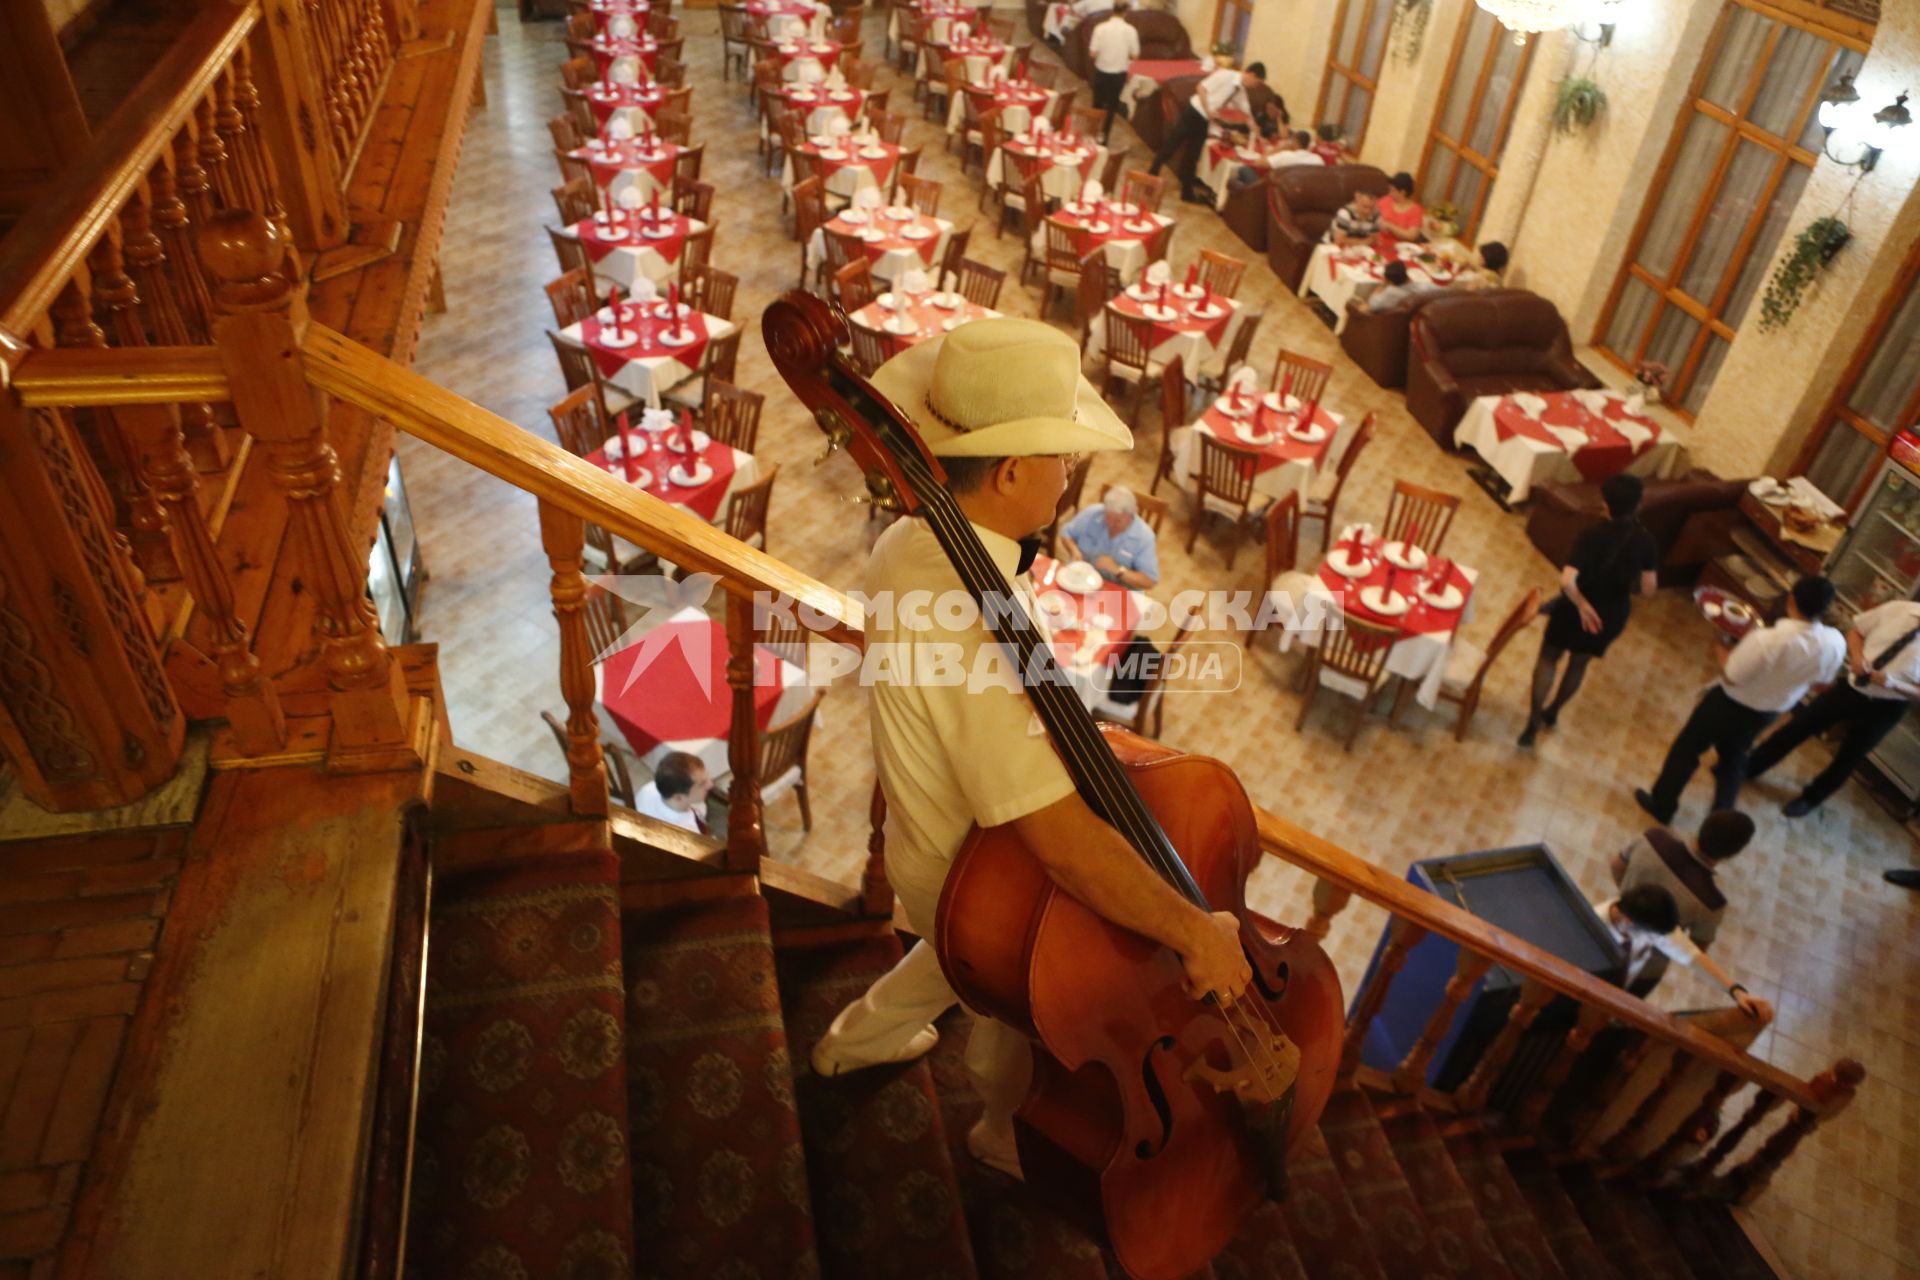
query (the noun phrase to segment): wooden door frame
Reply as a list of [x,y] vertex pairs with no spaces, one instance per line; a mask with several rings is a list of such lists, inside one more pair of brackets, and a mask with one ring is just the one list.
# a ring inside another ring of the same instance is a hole
[[[1515,70],[1514,82],[1497,122],[1493,155],[1484,157],[1463,142],[1450,139],[1439,128],[1471,30],[1473,14],[1469,13],[1462,19],[1451,50],[1443,84],[1449,87],[1435,104],[1416,174],[1425,175],[1437,142],[1441,143],[1454,161],[1443,189],[1450,192],[1460,165],[1466,163],[1482,172],[1483,182],[1471,217],[1462,217],[1459,234],[1470,242],[1499,172],[1500,161],[1538,41],[1529,40]],[[1489,13],[1494,24],[1493,43],[1486,52],[1469,101],[1464,123],[1470,136],[1496,64],[1498,40],[1509,31]],[[1422,201],[1431,203],[1432,188],[1423,184]]]

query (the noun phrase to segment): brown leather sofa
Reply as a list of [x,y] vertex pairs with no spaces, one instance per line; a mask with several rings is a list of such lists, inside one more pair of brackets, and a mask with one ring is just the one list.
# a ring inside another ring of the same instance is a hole
[[[1125,16],[1139,33],[1141,44],[1139,60],[1150,61],[1190,59],[1194,56],[1189,35],[1177,15],[1169,12],[1130,9]],[[1091,81],[1093,66],[1088,48],[1094,28],[1110,15],[1111,9],[1091,13],[1067,35],[1062,52],[1064,64],[1084,80]]]
[[1026,0],[1025,4],[1027,25],[1031,34],[1037,38],[1042,37],[1044,33],[1044,16],[1049,0]]
[[[1647,481],[1639,517],[1659,546],[1658,574],[1663,587],[1689,584],[1712,557],[1725,549],[1728,531],[1741,520],[1737,507],[1748,480],[1725,480],[1704,469],[1696,469],[1682,478]],[[1607,518],[1599,484],[1546,484],[1535,488],[1526,532],[1533,545],[1556,566],[1565,565],[1580,534]]]
[[1410,327],[1413,315],[1424,305],[1443,294],[1416,295],[1396,307],[1380,312],[1369,311],[1364,298],[1356,296],[1348,300],[1345,326],[1339,336],[1340,343],[1351,359],[1381,387],[1390,389],[1404,386],[1407,379]]
[[1268,223],[1266,249],[1270,266],[1291,291],[1299,288],[1315,244],[1322,240],[1336,213],[1362,190],[1379,196],[1389,190],[1387,174],[1372,165],[1349,164],[1323,167],[1297,166],[1275,171],[1266,186]]
[[1268,189],[1272,180],[1270,172],[1262,181],[1233,188],[1220,212],[1228,227],[1256,252],[1264,254],[1268,247]]
[[1553,391],[1601,387],[1601,383],[1574,358],[1566,325],[1551,301],[1525,290],[1504,290],[1458,291],[1431,299],[1411,316],[1406,395],[1409,411],[1441,446],[1452,449],[1455,428],[1473,398],[1523,391]]

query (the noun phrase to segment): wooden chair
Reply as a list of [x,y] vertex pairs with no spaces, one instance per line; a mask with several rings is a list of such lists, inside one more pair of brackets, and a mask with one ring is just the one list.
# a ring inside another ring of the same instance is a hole
[[576,268],[565,272],[544,286],[546,296],[553,311],[557,327],[563,329],[576,323],[594,311],[597,305],[589,278],[584,270]]
[[1058,65],[1029,59],[1025,69],[1027,78],[1032,84],[1045,89],[1052,89],[1056,87],[1058,75],[1061,69]]
[[686,88],[686,66],[680,58],[667,53],[663,50],[657,60],[654,79],[665,88]]
[[1147,384],[1160,376],[1162,369],[1151,357],[1152,323],[1143,316],[1132,315],[1109,302],[1104,311],[1105,331],[1104,353],[1105,365],[1102,383],[1103,395],[1116,377],[1130,385],[1128,419],[1130,425],[1137,424]]
[[750,48],[747,35],[747,13],[744,5],[723,5],[719,9],[723,62],[723,82],[731,79],[732,71],[737,66],[743,80],[748,79]]
[[[1077,87],[1058,92],[1045,109],[1043,114],[1057,134],[1066,132],[1068,123],[1074,112],[1074,105],[1078,92]],[[1097,140],[1097,131],[1092,133],[1080,131],[1079,136],[1084,141]]]
[[598,134],[599,122],[594,114],[585,91],[564,87],[560,89],[566,116],[573,126],[575,133],[583,141]]
[[1045,227],[1047,213],[1040,176],[1036,175],[1026,183],[1018,208],[1021,219],[1025,256],[1022,265],[1020,279],[1023,286],[1036,277],[1044,280],[1045,254]]
[[589,179],[571,179],[552,189],[551,194],[563,226],[571,227],[591,217],[595,210],[595,188]]
[[873,121],[876,132],[883,143],[897,146],[901,144],[907,117],[898,113],[882,112]]
[[704,143],[689,145],[685,145],[682,138],[682,148],[675,156],[671,181],[676,184],[693,182],[700,179],[704,153]]
[[[1125,148],[1116,148],[1110,151],[1101,174],[1102,190],[1112,194],[1116,189],[1129,156]],[[1099,128],[1097,120],[1092,127]]]
[[[1298,493],[1290,491],[1283,497],[1269,504],[1262,518],[1265,529],[1265,565],[1262,589],[1263,597],[1276,596],[1283,600],[1288,616],[1298,618],[1302,604],[1318,582],[1316,576],[1298,569],[1299,528],[1301,503]],[[1259,629],[1265,631],[1273,619],[1273,611],[1264,611]]]
[[973,228],[970,226],[950,234],[940,266],[935,286],[945,289],[950,276],[957,278],[961,264],[966,258],[971,232]]
[[1459,496],[1421,486],[1402,480],[1395,480],[1382,535],[1384,541],[1405,541],[1432,555],[1437,554],[1460,503]]
[[550,406],[547,411],[558,441],[569,452],[579,457],[586,457],[604,443],[610,427],[598,418],[598,410],[591,385],[573,389],[561,400]]
[[[861,58],[855,57],[842,57],[840,64],[843,77],[850,88],[863,91],[871,91],[877,78],[877,66]],[[883,105],[887,100],[890,90],[884,90],[875,95]]]
[[1399,637],[1399,629],[1393,625],[1381,626],[1347,615],[1340,627],[1323,630],[1318,645],[1309,649],[1307,687],[1296,722],[1296,732],[1301,729],[1322,686],[1358,702],[1344,741],[1344,749],[1349,752],[1368,710],[1387,679],[1385,665],[1388,654]]
[[898,178],[898,191],[901,203],[929,217],[937,217],[942,194],[942,184],[935,180],[921,177],[912,173],[905,173]]
[[745,331],[737,326],[730,334],[709,342],[699,371],[668,389],[663,395],[670,405],[687,407],[697,416],[705,414],[709,394],[721,382],[733,382],[736,376],[738,352]]
[[765,402],[764,395],[724,382],[715,381],[707,390],[702,426],[714,440],[750,454],[755,452],[758,430]]
[[852,342],[852,357],[855,365],[864,376],[869,376],[890,358],[888,339],[884,332],[850,316],[849,320]]
[[1140,699],[1130,706],[1103,700],[1094,709],[1099,718],[1117,723],[1137,734],[1157,739],[1162,731],[1165,692],[1173,671],[1179,666],[1175,655],[1202,630],[1202,612],[1196,608],[1177,621],[1175,635],[1167,651],[1158,659],[1152,676]]
[[591,55],[582,57],[573,57],[563,63],[561,67],[562,82],[568,88],[584,91],[592,86],[598,78],[597,63]]
[[[656,40],[657,50],[655,79],[661,78],[658,68],[670,64],[683,65],[685,36]],[[642,65],[644,75],[644,63]]]
[[[668,110],[660,110],[654,114],[654,126],[656,134],[665,141],[684,147],[690,143],[691,125],[691,116],[686,113]],[[677,174],[680,157],[676,157],[675,169]]]
[[988,30],[1003,44],[1012,45],[1015,34],[1016,20],[1010,16],[1002,18],[988,18],[985,24]]
[[1092,263],[1082,270],[1076,292],[1076,306],[1075,321],[1080,331],[1079,340],[1083,359],[1090,350],[1092,330],[1096,321],[1104,314],[1107,305],[1113,296],[1109,274],[1104,270],[1098,269],[1098,263]]
[[590,12],[575,12],[566,17],[566,39],[573,41],[591,42],[596,32],[596,20]]
[[867,261],[863,242],[855,235],[835,230],[830,226],[823,229],[822,239],[823,251],[822,277],[833,281],[842,269],[855,263]]
[[870,64],[862,64],[857,70],[864,72],[867,84],[859,84],[850,79],[849,83],[850,87],[861,89],[868,94],[862,108],[870,122],[875,122],[880,117],[888,114],[888,105],[890,101],[891,89],[874,90],[871,85],[876,69]]
[[764,58],[754,61],[751,95],[756,102],[765,99],[778,99],[778,92],[783,82],[782,66],[777,58]]
[[1196,373],[1195,385],[1213,396],[1221,394],[1234,373],[1248,362],[1249,355],[1264,314],[1260,311],[1245,311],[1225,352],[1219,356],[1202,362]]
[[592,389],[599,420],[603,424],[613,422],[619,414],[630,408],[634,402],[633,398],[605,384],[598,364],[586,348],[566,341],[553,331],[547,331],[567,387],[571,391],[587,387]]
[[770,495],[779,470],[775,463],[762,478],[733,492],[729,498],[721,529],[728,535],[763,550],[767,549],[767,520]]
[[989,309],[996,309],[1007,273],[970,259],[961,259],[957,273],[956,290],[969,301]]
[[899,154],[887,192],[888,204],[902,204],[900,193],[902,185],[907,178],[917,176],[917,166],[922,154],[922,148],[903,149]]
[[1177,222],[1169,221],[1150,234],[1144,243],[1147,265],[1166,261],[1170,255],[1171,243],[1178,226]]
[[[1169,502],[1147,495],[1142,495],[1135,493],[1135,497],[1138,507],[1139,518],[1157,535],[1162,532],[1164,521],[1169,509]],[[1100,501],[1104,505],[1107,495],[1114,486],[1110,485],[1103,485],[1100,494]]]
[[1144,212],[1159,212],[1164,199],[1167,184],[1165,179],[1140,170],[1132,170],[1125,174],[1116,198],[1121,202],[1135,204]]
[[628,625],[623,605],[616,594],[598,585],[589,587],[582,609],[583,619],[589,642],[596,656],[612,652],[618,644]]
[[793,191],[796,237],[800,245],[800,265],[799,288],[807,288],[809,272],[807,261],[808,247],[813,233],[823,227],[828,220],[824,183],[820,178],[809,177],[795,184]]
[[573,118],[567,114],[548,118],[548,126],[556,151],[570,151],[581,146],[584,141]]
[[646,30],[655,40],[664,44],[680,39],[679,22],[663,9],[650,12],[646,24]]
[[871,273],[871,264],[863,255],[858,261],[849,263],[834,272],[835,291],[843,310],[850,314],[872,303],[877,296]]
[[760,797],[763,807],[791,790],[798,801],[804,831],[812,830],[807,781],[807,757],[811,733],[818,708],[825,695],[823,691],[814,695],[803,709],[785,722],[769,727],[760,737]]
[[1331,542],[1336,505],[1347,478],[1359,455],[1373,436],[1377,425],[1377,414],[1370,412],[1365,417],[1331,473],[1324,469],[1316,476],[1301,515],[1301,520],[1320,520],[1323,524],[1323,546]]
[[1185,425],[1188,413],[1189,398],[1182,357],[1176,355],[1163,369],[1161,375],[1161,412],[1162,422],[1159,447],[1154,476],[1149,487],[1149,495],[1154,494],[1161,480],[1170,480],[1179,488],[1179,479],[1174,475],[1175,461],[1171,440],[1172,431]]
[[682,275],[709,263],[711,259],[712,245],[717,232],[717,221],[710,221],[688,234],[683,245],[678,270]]
[[576,157],[567,152],[556,150],[554,154],[562,185],[578,181],[592,182],[591,168],[585,160]]
[[668,88],[664,87],[660,101],[660,109],[678,111],[691,115],[691,104],[692,88],[685,86]]
[[1202,249],[1198,258],[1198,279],[1216,295],[1232,298],[1237,292],[1248,266],[1247,262],[1212,250]]
[[1331,373],[1331,365],[1282,348],[1277,354],[1269,389],[1278,393],[1284,383],[1289,393],[1304,403],[1318,402],[1323,396]]
[[546,227],[549,239],[562,273],[574,270],[580,270],[592,278],[591,268],[583,246],[578,238],[551,227]]
[[1044,319],[1056,290],[1062,290],[1077,296],[1082,274],[1082,262],[1077,231],[1072,225],[1056,217],[1049,216],[1045,221],[1045,252],[1043,286],[1040,313]]
[[1246,536],[1259,455],[1257,451],[1242,449],[1210,434],[1199,434],[1197,438],[1200,448],[1200,464],[1194,479],[1195,487],[1187,551],[1191,553],[1202,522],[1210,512],[1229,515],[1232,520],[1226,566],[1230,572],[1240,544]]
[[705,264],[682,271],[680,280],[682,299],[698,311],[730,321],[739,281],[737,277],[723,270]]
[[[1456,636],[1449,651],[1438,696],[1441,701],[1453,704],[1458,708],[1454,728],[1455,741],[1463,741],[1468,724],[1476,711],[1487,675],[1506,646],[1522,631],[1532,624],[1540,614],[1543,594],[1539,588],[1533,588],[1517,603],[1484,651],[1463,638]],[[1413,684],[1407,681],[1396,698],[1390,722],[1395,724]]]
[[675,212],[698,222],[706,223],[710,220],[714,189],[713,185],[700,181],[681,183],[676,180],[670,195],[670,203]]
[[[1074,134],[1084,139],[1097,140],[1100,135],[1104,119],[1104,110],[1098,108],[1073,106],[1065,115],[1066,123]],[[1125,154],[1123,147],[1117,152],[1110,151],[1106,166],[1103,170],[1103,189],[1113,193],[1115,189],[1106,185],[1104,174],[1110,170],[1117,181],[1120,171],[1113,163],[1116,158]],[[1111,197],[1118,199],[1117,192]]]
[[[632,809],[635,802],[635,791],[631,773],[626,762],[624,747],[604,738],[600,744],[606,769],[610,799],[624,807]],[[543,721],[551,731],[569,767],[571,763],[569,735],[563,722],[551,712],[543,709],[540,713]]]
[[1063,522],[1080,508],[1087,476],[1090,469],[1090,458],[1082,456],[1069,475],[1065,489],[1057,505],[1053,521],[1037,535],[1049,556],[1054,556],[1059,527]]

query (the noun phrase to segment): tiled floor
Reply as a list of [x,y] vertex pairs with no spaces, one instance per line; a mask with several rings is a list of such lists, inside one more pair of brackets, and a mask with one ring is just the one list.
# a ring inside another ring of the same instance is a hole
[[[1536,753],[1515,749],[1534,641],[1524,636],[1495,671],[1468,742],[1456,745],[1442,720],[1414,711],[1398,733],[1376,716],[1347,756],[1336,739],[1351,706],[1325,698],[1298,735],[1292,659],[1258,646],[1236,696],[1170,696],[1164,739],[1234,764],[1255,801],[1399,874],[1414,858],[1544,840],[1588,891],[1603,889],[1605,858],[1643,825],[1629,789],[1650,780],[1687,703],[1712,672],[1703,627],[1681,594],[1653,598]],[[1920,1277],[1920,898],[1882,883],[1881,869],[1916,862],[1911,836],[1851,785],[1817,816],[1790,824],[1777,814],[1786,787],[1818,766],[1811,748],[1776,780],[1748,791],[1761,834],[1727,878],[1734,909],[1715,954],[1779,1011],[1757,1052],[1794,1072],[1813,1073],[1848,1051],[1866,1062],[1870,1078],[1851,1112],[1802,1148],[1758,1207],[1761,1220],[1801,1276]],[[563,55],[557,23],[522,27],[507,8],[487,56],[490,106],[474,118],[448,223],[444,268],[450,313],[429,320],[417,359],[420,371],[535,432],[551,434],[543,410],[563,389],[542,331],[550,320],[539,287],[557,271],[539,226],[555,217],[546,192],[557,180],[544,121],[558,110],[557,67]],[[563,763],[537,712],[560,707],[554,634],[532,500],[425,446],[403,439],[401,450],[431,577],[424,600],[425,638],[440,641],[455,733],[464,746],[558,777]],[[828,584],[855,586],[874,526],[843,501],[857,483],[845,460],[813,468],[819,433],[772,372],[752,321],[798,274],[799,250],[786,235],[777,181],[760,173],[744,86],[720,83],[716,18],[701,10],[682,15],[695,89],[695,138],[707,142],[706,177],[718,187],[716,263],[743,279],[734,317],[748,325],[740,382],[769,396],[759,453],[783,467],[772,505],[772,551]],[[1333,405],[1348,416],[1380,411],[1383,434],[1358,464],[1341,508],[1348,517],[1378,519],[1396,477],[1462,494],[1448,552],[1482,571],[1482,603],[1467,633],[1483,644],[1513,601],[1530,586],[1552,587],[1553,570],[1525,541],[1522,518],[1500,511],[1406,414],[1400,395],[1382,392],[1344,358],[1328,330],[1256,261],[1239,296],[1268,313],[1253,355],[1265,367],[1281,345],[1334,361]],[[871,766],[859,690],[833,692],[812,749],[816,829],[804,835],[791,799],[770,808],[774,853],[850,883],[862,863]],[[1243,551],[1230,574],[1205,537],[1189,557],[1179,500],[1162,543],[1163,589],[1257,585],[1258,552]],[[947,183],[943,213],[967,226],[980,188],[944,150],[944,130],[916,119],[906,141],[926,148],[920,171]],[[1383,917],[1357,904],[1335,925],[1332,950],[1349,984],[1357,982]],[[1255,904],[1285,920],[1303,915],[1309,887],[1301,874],[1271,860],[1255,877]],[[1184,207],[1172,259],[1182,265],[1205,246],[1245,257],[1245,249],[1212,214]],[[997,239],[982,218],[972,255],[1018,273],[1018,238]],[[1152,450],[1097,464],[1091,483],[1145,482]],[[1710,998],[1682,974],[1663,995],[1678,1008]],[[1034,315],[1037,295],[1008,283],[1003,310]],[[1699,820],[1705,781],[1687,795],[1681,823]],[[911,98],[906,81],[883,71],[901,105]],[[882,33],[871,19],[867,45],[877,53]]]

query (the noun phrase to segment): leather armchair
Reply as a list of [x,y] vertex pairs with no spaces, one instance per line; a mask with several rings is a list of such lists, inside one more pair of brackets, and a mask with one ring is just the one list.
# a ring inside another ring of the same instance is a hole
[[1574,358],[1566,324],[1550,301],[1526,290],[1458,291],[1428,300],[1411,318],[1406,397],[1410,412],[1443,448],[1452,449],[1454,430],[1472,399],[1521,391],[1556,391],[1601,387],[1601,383]]
[[1371,165],[1348,164],[1322,167],[1296,166],[1274,171],[1266,186],[1268,222],[1266,247],[1270,266],[1291,291],[1299,288],[1314,247],[1325,235],[1335,214],[1361,190],[1380,196],[1389,189],[1387,174]]
[[1264,254],[1268,248],[1268,199],[1272,176],[1270,172],[1262,181],[1234,188],[1230,192],[1221,214],[1228,227],[1256,252]]
[[[1182,60],[1194,58],[1189,34],[1175,13],[1129,8],[1125,18],[1139,32],[1141,44],[1140,61]],[[1110,15],[1111,10],[1100,10],[1090,14],[1067,35],[1062,52],[1062,59],[1066,66],[1082,79],[1091,81],[1093,66],[1088,49],[1093,29]]]
[[1438,295],[1414,296],[1397,306],[1381,312],[1370,311],[1359,295],[1349,299],[1345,325],[1339,337],[1343,349],[1379,386],[1390,389],[1404,386],[1407,380],[1410,327],[1413,315]]
[[[1697,468],[1682,478],[1647,481],[1639,516],[1660,549],[1658,571],[1662,586],[1689,583],[1707,562],[1727,548],[1729,531],[1741,521],[1738,505],[1749,481],[1721,479],[1711,471]],[[1580,534],[1607,518],[1599,484],[1549,484],[1536,487],[1526,527],[1528,538],[1557,568],[1565,565]]]

